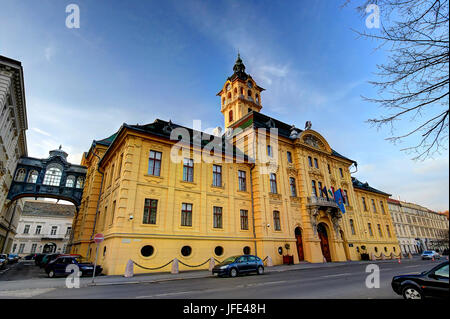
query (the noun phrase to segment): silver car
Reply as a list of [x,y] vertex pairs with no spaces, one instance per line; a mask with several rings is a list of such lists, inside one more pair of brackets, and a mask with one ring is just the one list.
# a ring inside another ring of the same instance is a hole
[[432,250],[426,250],[428,251],[424,251],[421,256],[422,258],[422,260],[429,259],[440,259],[440,256],[436,251]]

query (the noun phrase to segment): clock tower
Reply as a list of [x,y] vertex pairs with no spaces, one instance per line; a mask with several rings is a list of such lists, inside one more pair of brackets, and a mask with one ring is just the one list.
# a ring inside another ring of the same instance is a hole
[[238,120],[251,111],[259,112],[262,108],[261,101],[261,93],[264,89],[258,86],[251,76],[245,72],[245,67],[239,54],[233,68],[234,73],[228,78],[220,92],[217,94],[221,99],[221,112],[224,116],[225,129],[229,128]]

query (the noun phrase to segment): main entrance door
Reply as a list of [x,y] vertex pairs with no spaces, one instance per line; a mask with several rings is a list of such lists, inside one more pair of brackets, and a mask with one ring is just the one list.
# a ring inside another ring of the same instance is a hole
[[296,243],[298,254],[299,261],[304,261],[304,254],[303,250],[302,237],[301,230],[298,226],[295,230]]
[[332,262],[331,257],[328,238],[326,227],[323,223],[320,223],[317,227],[318,234],[320,239],[321,248],[323,255],[325,258],[327,262]]

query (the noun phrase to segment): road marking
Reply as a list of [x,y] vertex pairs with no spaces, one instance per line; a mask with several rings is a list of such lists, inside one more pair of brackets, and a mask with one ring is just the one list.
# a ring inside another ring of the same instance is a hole
[[411,265],[409,266],[405,266],[405,268],[421,267],[423,266],[421,265]]
[[392,270],[392,268],[383,268],[380,270]]
[[29,298],[42,294],[55,290],[57,288],[39,288],[35,289],[31,289],[17,290],[4,291],[0,291],[0,297],[4,297],[23,298]]
[[335,277],[349,275],[351,275],[351,273],[341,273],[343,274],[339,274],[329,275],[321,276],[322,278]]
[[243,286],[247,287],[262,286],[275,284],[284,283],[287,281],[275,281],[273,282],[257,283],[249,284]]
[[170,293],[160,294],[145,296],[139,296],[135,298],[137,299],[149,298],[156,297],[171,296],[175,295],[184,294],[193,293],[190,291],[186,291],[188,292],[178,292]]

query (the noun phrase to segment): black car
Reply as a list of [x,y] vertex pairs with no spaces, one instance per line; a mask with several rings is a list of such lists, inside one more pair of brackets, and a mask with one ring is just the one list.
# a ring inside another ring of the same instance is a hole
[[[45,268],[47,275],[51,278],[58,276],[66,276],[73,272],[66,268],[70,265],[76,265],[81,273],[81,275],[93,275],[94,268],[94,264],[87,262],[82,262],[82,257],[78,256],[63,255],[51,261]],[[95,276],[99,275],[103,270],[101,266],[97,265],[95,269],[96,269]]]
[[222,262],[214,267],[212,271],[213,276],[217,272],[218,276],[225,276],[235,277],[239,275],[244,273],[255,272],[259,275],[262,275],[264,272],[264,266],[263,262],[259,257],[251,255],[240,255],[238,256],[233,256],[226,259]]
[[397,276],[393,277],[391,285],[393,289],[397,294],[402,295],[406,299],[423,299],[427,297],[449,298],[449,261],[440,264],[428,271],[425,271],[420,274],[413,274]]

